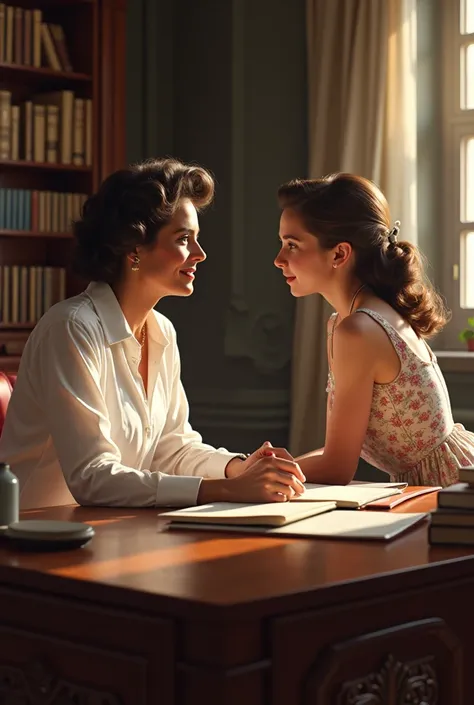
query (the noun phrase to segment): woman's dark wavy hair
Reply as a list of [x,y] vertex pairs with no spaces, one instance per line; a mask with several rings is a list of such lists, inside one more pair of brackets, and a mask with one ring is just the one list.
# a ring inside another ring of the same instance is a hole
[[350,243],[355,253],[355,275],[378,296],[394,308],[413,328],[420,337],[430,337],[440,331],[450,317],[442,299],[426,277],[422,255],[416,246],[407,241],[396,241],[390,236],[390,211],[385,197],[374,183],[362,177],[346,173],[337,173],[319,179],[290,181],[279,188],[278,198],[281,209],[289,208],[299,213],[308,232],[317,237],[320,245],[325,249],[331,249],[343,242]]
[[76,242],[73,265],[76,273],[87,280],[115,283],[121,276],[125,257],[135,251],[137,246],[149,246],[155,243],[160,230],[172,218],[181,199],[188,197],[199,211],[211,203],[214,195],[214,181],[212,175],[202,167],[185,164],[173,157],[145,161],[114,172],[105,179],[97,192],[85,201],[80,218],[73,223],[73,232]]

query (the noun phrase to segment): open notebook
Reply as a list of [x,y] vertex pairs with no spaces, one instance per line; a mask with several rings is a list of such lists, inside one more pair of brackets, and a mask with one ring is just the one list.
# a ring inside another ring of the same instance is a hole
[[304,494],[292,500],[292,503],[296,503],[320,501],[331,501],[336,502],[338,508],[360,508],[372,502],[396,495],[401,495],[402,489],[392,485],[374,486],[371,484],[327,485],[322,485],[307,483],[305,485],[306,490]]
[[396,488],[403,489],[408,486],[408,482],[370,482],[359,480],[354,480],[349,483],[349,486],[360,486],[376,488]]
[[301,503],[290,502],[255,504],[218,502],[171,511],[160,514],[160,518],[169,519],[174,523],[185,522],[195,524],[227,525],[234,526],[238,525],[269,526],[281,526],[302,520],[308,517],[331,511],[336,507],[335,502],[318,502]]
[[338,539],[355,540],[372,540],[387,541],[392,539],[429,517],[429,513],[394,514],[378,512],[350,512],[343,510],[334,510],[285,525],[274,527],[244,524],[239,525],[192,522],[172,521],[167,527],[171,529],[219,531],[281,537]]

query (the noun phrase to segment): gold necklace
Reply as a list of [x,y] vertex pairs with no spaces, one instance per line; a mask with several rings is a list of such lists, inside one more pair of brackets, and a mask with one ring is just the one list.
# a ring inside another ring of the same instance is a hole
[[351,315],[356,298],[361,291],[365,288],[365,284],[362,284],[356,291],[352,298],[349,310],[349,315]]
[[140,339],[140,341],[139,342],[141,347],[143,348],[146,338],[146,323],[145,323],[142,328]]

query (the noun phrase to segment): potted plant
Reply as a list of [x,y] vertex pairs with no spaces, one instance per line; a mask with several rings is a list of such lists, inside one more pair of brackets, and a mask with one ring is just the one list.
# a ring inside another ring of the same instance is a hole
[[474,317],[468,319],[468,326],[460,333],[459,338],[461,341],[467,343],[468,351],[474,352]]

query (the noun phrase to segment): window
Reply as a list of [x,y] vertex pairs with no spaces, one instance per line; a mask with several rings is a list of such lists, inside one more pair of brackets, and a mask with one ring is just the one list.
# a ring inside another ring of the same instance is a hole
[[444,293],[453,312],[453,319],[446,332],[444,346],[453,349],[462,347],[457,337],[459,332],[466,324],[467,318],[474,315],[474,0],[444,0],[443,5],[444,50],[443,55],[444,77],[444,181],[443,196],[445,248],[444,259],[446,266],[444,277]]

